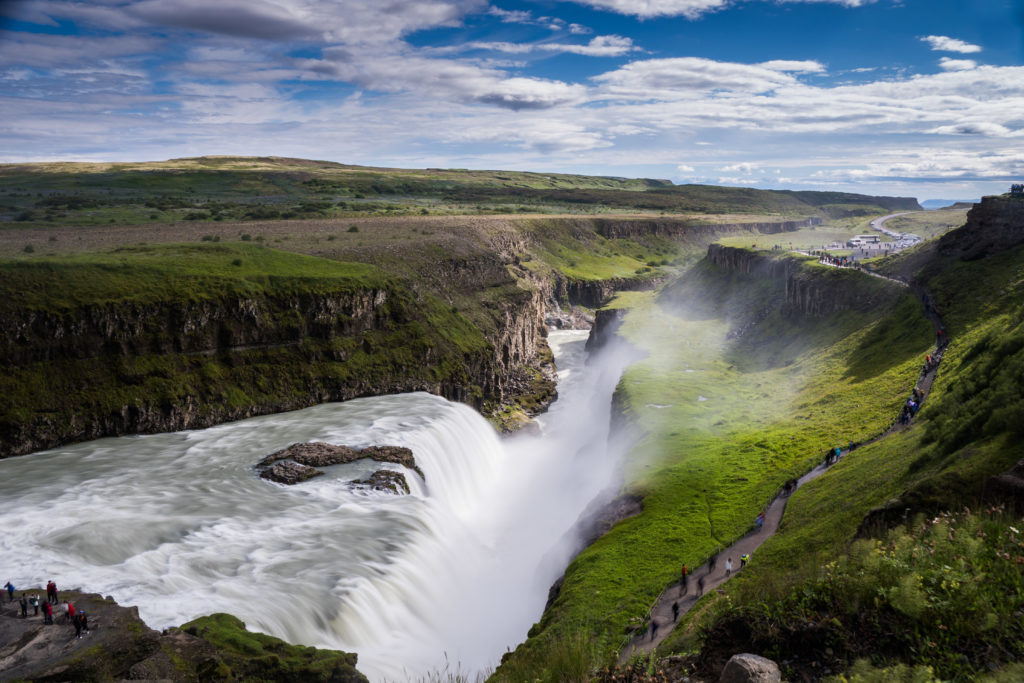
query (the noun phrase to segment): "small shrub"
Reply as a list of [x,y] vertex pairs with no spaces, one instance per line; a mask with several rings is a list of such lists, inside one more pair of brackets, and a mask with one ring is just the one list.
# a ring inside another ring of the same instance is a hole
[[241,266],[243,262],[241,258],[236,258],[231,262],[233,266]]
[[359,228],[357,225],[353,225],[348,228],[348,232],[350,233],[354,233],[359,232]]
[[330,235],[327,237],[327,241],[332,241],[336,240],[337,236],[335,235]]
[[34,253],[35,249],[34,248],[30,243],[23,248],[23,252],[26,253]]
[[241,240],[244,241],[250,241],[253,239],[252,238],[251,234],[246,233],[241,235]]

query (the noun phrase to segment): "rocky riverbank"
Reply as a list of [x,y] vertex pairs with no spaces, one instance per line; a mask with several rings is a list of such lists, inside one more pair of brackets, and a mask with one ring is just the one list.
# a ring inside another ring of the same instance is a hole
[[[42,614],[35,615],[30,606],[28,618],[19,616],[18,601],[8,602],[6,593],[0,606],[0,681],[72,681],[159,680],[171,681],[222,680],[274,681],[285,680],[328,680],[346,683],[366,683],[366,678],[356,670],[356,654],[291,645],[273,637],[247,631],[243,623],[230,615],[215,614],[160,633],[150,628],[139,618],[137,607],[122,607],[108,597],[74,591],[61,591],[60,596],[88,615],[89,630],[76,637],[75,628],[55,612],[53,624],[44,624]],[[45,599],[44,589],[29,589],[26,594],[37,593]]]

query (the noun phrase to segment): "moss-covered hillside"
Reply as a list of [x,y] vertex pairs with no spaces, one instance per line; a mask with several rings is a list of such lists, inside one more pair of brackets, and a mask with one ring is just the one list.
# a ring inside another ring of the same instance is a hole
[[[951,341],[924,407],[909,427],[859,448],[791,496],[779,531],[756,552],[747,568],[680,619],[653,659],[617,673],[629,680],[669,680],[690,676],[715,679],[732,653],[753,652],[774,658],[788,680],[820,680],[843,673],[847,680],[1015,680],[1024,651],[1020,614],[1024,578],[1021,521],[1009,512],[1020,503],[1020,476],[995,478],[1024,457],[1020,442],[1024,340],[1024,246],[1004,247],[1024,226],[1008,226],[979,257],[976,241],[950,233],[942,250],[932,243],[880,265],[888,273],[915,276],[942,318]],[[755,515],[787,479],[805,471],[829,448],[884,434],[913,388],[926,353],[934,352],[933,327],[914,291],[857,271],[826,271],[816,263],[797,264],[762,254],[705,260],[656,298],[644,293],[620,297],[618,304],[630,308],[621,332],[651,355],[630,370],[619,388],[627,414],[646,434],[628,458],[624,490],[643,496],[644,513],[619,524],[570,565],[558,598],[521,647],[496,671],[495,680],[557,680],[573,670],[611,680],[605,673],[659,594],[677,580],[681,563],[694,567],[749,529]],[[817,282],[822,291],[838,286],[847,308],[814,316],[799,312],[803,297],[794,297],[793,278]]]

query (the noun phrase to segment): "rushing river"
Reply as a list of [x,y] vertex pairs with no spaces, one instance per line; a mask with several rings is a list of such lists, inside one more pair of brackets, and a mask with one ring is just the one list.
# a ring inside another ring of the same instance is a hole
[[[449,665],[470,673],[494,666],[504,651],[520,642],[541,614],[549,587],[563,569],[573,547],[567,533],[586,506],[613,478],[617,457],[606,448],[610,398],[622,364],[611,362],[583,363],[585,332],[555,332],[550,336],[559,366],[559,399],[542,419],[542,434],[504,440],[471,408],[424,393],[384,396],[329,404],[187,432],[103,439],[0,462],[0,543],[6,576],[18,586],[42,585],[52,577],[60,586],[113,596],[121,605],[137,605],[144,620],[158,630],[213,612],[233,613],[252,628],[292,642],[358,652],[360,669],[374,680],[408,680]],[[427,480],[406,472],[413,493],[407,496],[352,490],[346,483],[389,465],[368,461],[326,468],[326,475],[292,487],[271,484],[255,476],[252,465],[274,450],[311,440],[361,447],[378,444],[410,447]]]

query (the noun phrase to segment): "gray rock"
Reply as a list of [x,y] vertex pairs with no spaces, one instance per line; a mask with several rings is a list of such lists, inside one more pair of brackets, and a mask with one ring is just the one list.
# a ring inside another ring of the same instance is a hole
[[292,485],[323,474],[323,472],[312,467],[291,461],[276,462],[270,467],[264,470],[260,473],[260,477],[284,484]]
[[[312,468],[348,463],[364,458],[368,458],[381,462],[400,464],[413,470],[425,480],[425,476],[416,463],[412,451],[408,448],[392,446],[372,446],[359,450],[344,446],[318,442],[297,443],[267,456],[256,465],[257,469],[267,468],[283,461],[291,461]],[[266,475],[261,473],[265,478],[273,478]]]
[[719,679],[720,683],[779,683],[781,679],[781,672],[778,665],[774,661],[754,654],[745,653],[732,656],[724,668]]
[[354,486],[358,486],[370,488],[379,491],[385,491],[400,495],[409,493],[410,489],[406,479],[403,473],[390,470],[380,470],[373,473],[365,480],[356,480],[349,483]]

